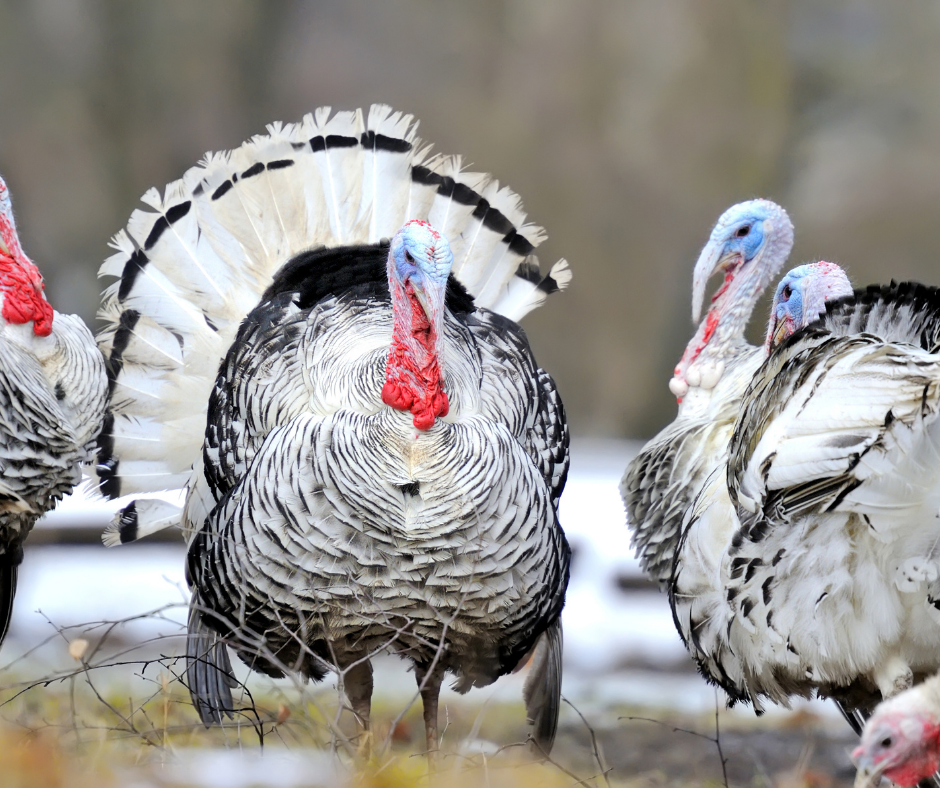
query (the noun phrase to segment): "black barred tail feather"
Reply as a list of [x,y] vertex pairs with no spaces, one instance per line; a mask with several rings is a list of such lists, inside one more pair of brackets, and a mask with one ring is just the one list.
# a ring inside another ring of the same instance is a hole
[[542,633],[532,657],[523,690],[528,722],[532,727],[532,737],[536,754],[550,755],[556,734],[561,702],[563,639],[561,619],[559,618]]
[[240,324],[271,283],[277,270],[296,254],[316,247],[375,243],[394,234],[409,219],[427,220],[449,240],[454,254],[453,273],[481,305],[517,321],[570,281],[570,269],[562,259],[543,277],[533,251],[545,237],[542,229],[527,223],[518,197],[486,174],[463,172],[461,158],[434,154],[418,138],[413,117],[375,104],[364,119],[362,111],[331,113],[324,107],[292,125],[271,124],[265,136],[257,136],[232,152],[212,153],[162,193],[151,188],[142,199],[153,211],[136,211],[112,242],[117,252],[102,265],[100,275],[118,277],[106,290],[100,315],[108,325],[97,338],[109,368],[110,411],[97,460],[102,491],[110,497],[184,487],[192,482],[201,450],[207,403],[217,369]]
[[826,313],[806,331],[811,332],[822,329],[832,336],[850,336],[854,334],[865,333],[876,335],[885,341],[910,343],[930,352],[937,352],[940,347],[940,289],[914,282],[892,282],[888,285],[871,285],[827,305]]
[[130,543],[171,526],[181,526],[182,510],[177,506],[159,499],[137,499],[121,509],[114,516],[102,535],[103,544],[108,547]]
[[1,556],[0,561],[0,645],[5,640],[10,626],[17,585],[18,569],[18,561],[10,560],[8,556]]
[[223,722],[225,717],[231,719],[235,714],[232,691],[238,684],[234,677],[228,652],[221,637],[204,623],[201,607],[195,597],[190,606],[188,625],[186,682],[194,705],[201,720],[206,727]]

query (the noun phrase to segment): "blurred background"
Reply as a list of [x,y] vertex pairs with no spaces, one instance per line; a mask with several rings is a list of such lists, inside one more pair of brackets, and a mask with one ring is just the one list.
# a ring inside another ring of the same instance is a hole
[[[539,360],[558,380],[575,437],[573,470],[560,513],[575,553],[567,604],[565,692],[608,737],[621,774],[634,774],[643,756],[672,778],[699,763],[656,726],[626,730],[622,707],[656,708],[645,716],[712,713],[718,697],[693,673],[663,596],[645,581],[632,557],[616,484],[631,454],[676,413],[666,382],[690,335],[691,268],[717,216],[732,203],[762,195],[786,206],[797,229],[792,264],[825,258],[845,266],[856,285],[909,277],[940,285],[940,3],[871,0],[381,0],[160,0],[0,0],[0,169],[11,188],[23,245],[43,271],[53,306],[94,321],[101,285],[95,277],[111,236],[125,224],[145,190],[178,178],[207,151],[235,147],[274,120],[295,121],[322,104],[345,110],[381,101],[420,118],[422,138],[511,185],[550,238],[540,249],[543,269],[562,256],[575,270],[571,288],[524,321]],[[112,510],[73,498],[44,521],[28,542],[12,634],[17,647],[35,664],[33,645],[48,634],[58,658],[66,659],[61,628],[99,618],[116,621],[173,602],[175,611],[121,630],[129,643],[179,633],[184,620],[183,546],[177,543],[103,551],[97,537]],[[747,727],[731,760],[745,780],[784,785],[772,775],[811,752],[827,773],[850,785],[851,734],[830,708],[813,703],[767,736]],[[568,710],[561,720],[570,742],[584,741],[582,723]],[[376,684],[410,694],[411,680],[396,661],[397,679]],[[768,298],[754,316],[752,338],[762,337]],[[507,679],[505,694],[518,704],[518,685]]]
[[[792,264],[822,258],[845,265],[856,284],[908,277],[940,282],[940,4],[923,2],[892,4],[871,0],[475,0],[382,0],[200,0],[4,0],[0,5],[0,168],[10,184],[24,246],[46,275],[49,298],[57,309],[93,319],[101,286],[94,276],[111,236],[124,224],[145,190],[177,178],[206,151],[234,147],[273,120],[293,121],[320,104],[349,109],[380,101],[418,116],[422,138],[507,182],[522,196],[531,219],[549,231],[541,256],[543,266],[567,256],[576,274],[569,293],[525,321],[539,360],[557,377],[576,436],[648,438],[673,417],[675,406],[665,384],[690,335],[691,267],[716,217],[733,202],[764,195],[789,209],[797,231]],[[762,304],[754,321],[757,336],[764,321]]]

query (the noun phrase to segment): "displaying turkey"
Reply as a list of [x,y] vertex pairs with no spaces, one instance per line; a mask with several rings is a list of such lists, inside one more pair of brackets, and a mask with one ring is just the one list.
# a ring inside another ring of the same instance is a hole
[[19,566],[23,557],[23,543],[36,521],[82,480],[81,463],[93,459],[95,440],[101,427],[107,390],[104,362],[87,327],[78,316],[58,314],[45,299],[42,275],[20,247],[7,184],[0,179],[0,289],[2,324],[0,332],[0,642],[6,636],[12,612]]
[[882,702],[865,725],[860,744],[851,755],[859,770],[858,784],[877,786],[882,776],[905,788],[912,788],[922,781],[935,776],[940,766],[940,677],[933,676],[922,683]]
[[784,209],[768,200],[753,200],[732,206],[720,217],[696,263],[693,278],[693,322],[700,317],[708,280],[714,273],[723,273],[724,281],[675,370],[669,389],[680,399],[677,418],[644,446],[627,468],[620,487],[638,558],[649,576],[664,586],[669,580],[683,519],[710,471],[724,460],[743,391],[765,356],[763,351],[746,343],[743,333],[757,300],[787,259],[793,244],[793,227]]
[[715,472],[696,503],[677,558],[673,594],[676,622],[705,675],[722,685],[733,699],[752,701],[759,710],[762,696],[786,706],[790,697],[818,694],[835,698],[857,731],[873,705],[940,667],[940,619],[933,603],[937,598],[940,483],[938,444],[940,297],[935,289],[907,283],[866,289],[829,303],[820,321],[794,335],[775,350],[749,386],[731,443],[727,473]]
[[[120,277],[106,292],[104,311],[110,324],[99,340],[111,361],[112,399],[99,469],[110,495],[187,486],[182,524],[190,533],[188,576],[191,587],[187,677],[194,705],[207,725],[234,713],[228,645],[253,669],[275,677],[295,671],[316,681],[338,669],[351,707],[368,730],[372,687],[371,656],[388,648],[413,662],[424,707],[428,751],[438,748],[437,699],[444,673],[454,673],[458,692],[489,684],[534,655],[524,692],[535,744],[547,753],[553,742],[560,700],[562,636],[560,618],[568,577],[569,549],[556,515],[568,468],[568,428],[552,377],[538,366],[516,321],[571,279],[564,260],[542,277],[533,250],[546,236],[525,220],[518,197],[487,175],[462,172],[460,158],[432,155],[416,136],[412,117],[375,105],[369,113],[317,111],[296,125],[276,126],[232,152],[211,154],[160,195],[153,189],[143,198],[156,212],[135,212],[101,273]],[[105,540],[123,543],[180,520],[169,504],[142,500],[125,509]]]

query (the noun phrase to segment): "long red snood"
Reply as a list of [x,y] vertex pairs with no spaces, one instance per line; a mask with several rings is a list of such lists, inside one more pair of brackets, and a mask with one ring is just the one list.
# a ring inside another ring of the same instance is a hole
[[430,430],[437,417],[447,415],[449,407],[448,398],[442,387],[440,366],[437,355],[437,330],[429,319],[409,282],[402,292],[392,285],[392,297],[395,315],[392,343],[386,365],[386,381],[382,390],[382,401],[391,407],[412,412],[414,426],[421,430]]

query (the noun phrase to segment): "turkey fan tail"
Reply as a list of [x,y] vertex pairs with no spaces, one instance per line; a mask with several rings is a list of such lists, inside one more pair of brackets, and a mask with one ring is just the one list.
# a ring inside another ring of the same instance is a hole
[[221,637],[206,625],[198,606],[195,595],[190,605],[187,640],[187,661],[186,674],[188,687],[193,704],[202,722],[207,727],[224,722],[224,717],[233,718],[235,712],[232,691],[237,685],[226,646]]
[[132,502],[117,512],[102,534],[102,541],[107,548],[130,543],[166,528],[181,525],[182,511],[180,507],[158,499],[139,499]]
[[490,175],[463,171],[460,157],[438,157],[412,169],[412,179],[416,186],[408,218],[425,219],[448,238],[454,255],[452,272],[474,297],[476,304],[518,321],[530,311],[543,303],[550,294],[566,288],[572,277],[566,261],[560,260],[543,278],[534,251],[547,237],[542,228],[525,222],[526,217],[519,197],[507,187],[501,187]]
[[7,635],[12,617],[14,599],[16,592],[18,573],[18,565],[5,556],[0,559],[0,645],[4,641]]
[[409,219],[427,220],[448,238],[455,254],[454,273],[481,305],[516,320],[567,285],[571,274],[563,260],[542,277],[533,251],[545,237],[542,229],[526,224],[518,196],[485,174],[462,172],[460,158],[432,154],[416,135],[415,118],[376,104],[365,117],[361,110],[331,114],[329,108],[320,108],[295,124],[276,124],[231,152],[211,153],[161,193],[151,188],[142,198],[148,209],[135,211],[111,244],[116,251],[101,267],[99,276],[117,278],[105,291],[100,316],[106,324],[97,339],[108,366],[109,408],[100,438],[97,470],[102,492],[110,497],[178,488],[188,485],[201,452],[208,401],[219,365],[239,326],[286,262],[311,248],[373,243],[393,235]]
[[940,289],[913,282],[892,283],[888,285],[872,285],[828,304],[826,312],[814,326],[821,326],[838,337],[861,333],[871,333],[888,342],[902,342],[919,346],[929,352],[938,352],[940,348]]
[[532,728],[532,738],[537,752],[546,755],[550,754],[556,734],[561,701],[563,638],[561,619],[559,618],[540,635],[523,688],[523,694],[528,720]]

